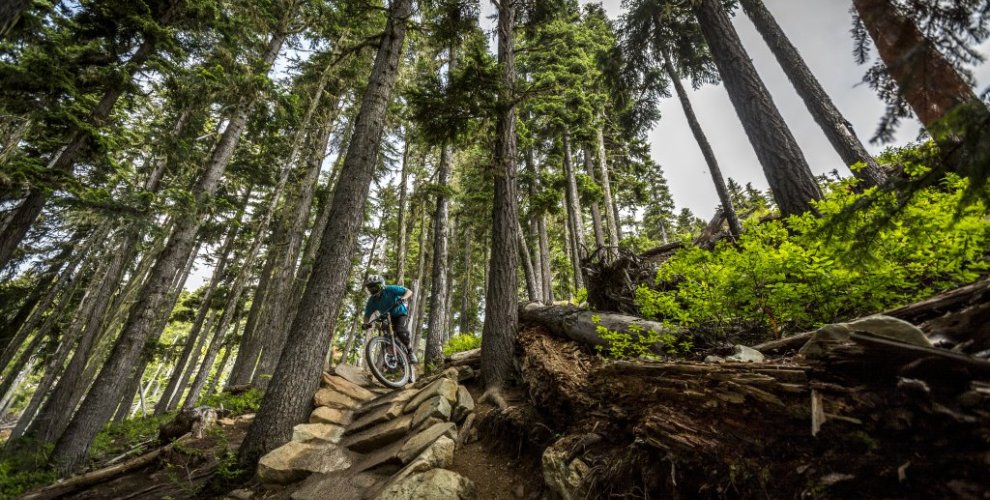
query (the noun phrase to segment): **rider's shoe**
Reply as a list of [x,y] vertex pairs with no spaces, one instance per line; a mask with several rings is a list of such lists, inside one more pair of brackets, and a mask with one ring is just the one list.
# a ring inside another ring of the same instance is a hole
[[414,364],[418,364],[418,357],[417,357],[415,352],[409,352],[409,358],[411,363]]

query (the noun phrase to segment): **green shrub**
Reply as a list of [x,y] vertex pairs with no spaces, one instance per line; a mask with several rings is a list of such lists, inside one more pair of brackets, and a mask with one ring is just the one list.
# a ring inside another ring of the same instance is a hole
[[42,443],[26,438],[7,443],[0,460],[0,498],[16,498],[28,490],[56,482],[57,477],[55,473],[48,464],[47,458],[54,446],[50,443]]
[[470,333],[466,334],[462,334],[452,337],[443,347],[443,352],[445,356],[449,356],[455,353],[471,350],[480,347],[481,343],[481,338]]
[[89,450],[89,455],[94,459],[99,459],[107,456],[126,452],[142,442],[156,439],[160,425],[173,419],[176,413],[172,412],[161,415],[129,419],[119,422],[112,422],[106,425],[102,431],[94,438]]
[[[895,202],[894,195],[879,195],[881,202],[857,211],[844,210],[865,196],[853,193],[847,182],[835,184],[825,200],[816,205],[821,218],[810,213],[765,223],[750,219],[736,245],[723,241],[712,251],[696,248],[683,249],[659,268],[656,278],[656,288],[640,287],[635,298],[642,315],[684,328],[702,325],[727,326],[741,322],[760,325],[767,331],[775,333],[807,329],[913,302],[942,290],[974,281],[989,268],[985,256],[990,241],[990,227],[983,204],[960,205],[966,181],[953,177],[939,186],[918,192],[905,208],[891,218],[886,210]],[[873,235],[869,242],[857,241],[857,236],[868,233]]]
[[232,415],[239,415],[251,413],[255,413],[258,409],[263,395],[263,391],[257,388],[251,388],[246,391],[235,395],[225,392],[216,393],[202,400],[201,406],[209,406],[216,409],[222,408],[231,412]]
[[615,358],[637,358],[656,359],[660,357],[660,353],[675,355],[690,352],[693,347],[693,343],[687,334],[677,335],[669,331],[657,331],[650,329],[644,329],[636,325],[630,325],[628,332],[611,330],[600,324],[600,316],[594,315],[592,320],[596,326],[596,333],[606,342],[606,346],[596,346],[597,350],[607,356]]

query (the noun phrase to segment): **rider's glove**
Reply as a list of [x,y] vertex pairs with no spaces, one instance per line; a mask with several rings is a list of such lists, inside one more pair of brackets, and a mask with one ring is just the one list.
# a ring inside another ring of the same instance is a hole
[[367,323],[363,323],[362,325],[362,329],[365,330],[371,328],[372,324],[373,323],[369,322]]

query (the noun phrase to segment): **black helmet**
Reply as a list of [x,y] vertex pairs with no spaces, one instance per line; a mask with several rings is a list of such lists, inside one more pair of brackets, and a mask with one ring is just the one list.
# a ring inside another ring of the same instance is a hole
[[385,280],[383,276],[379,275],[370,275],[365,279],[364,285],[370,293],[375,294],[379,292],[384,288],[385,284]]

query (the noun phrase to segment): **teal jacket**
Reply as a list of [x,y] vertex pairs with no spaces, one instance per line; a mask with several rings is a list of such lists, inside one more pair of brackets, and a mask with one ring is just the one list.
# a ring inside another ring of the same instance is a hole
[[408,315],[407,304],[403,303],[393,308],[397,300],[398,300],[409,290],[401,286],[395,285],[387,285],[378,295],[369,297],[365,309],[365,318],[369,317],[373,311],[379,311],[380,314],[390,313],[391,316],[404,316]]

